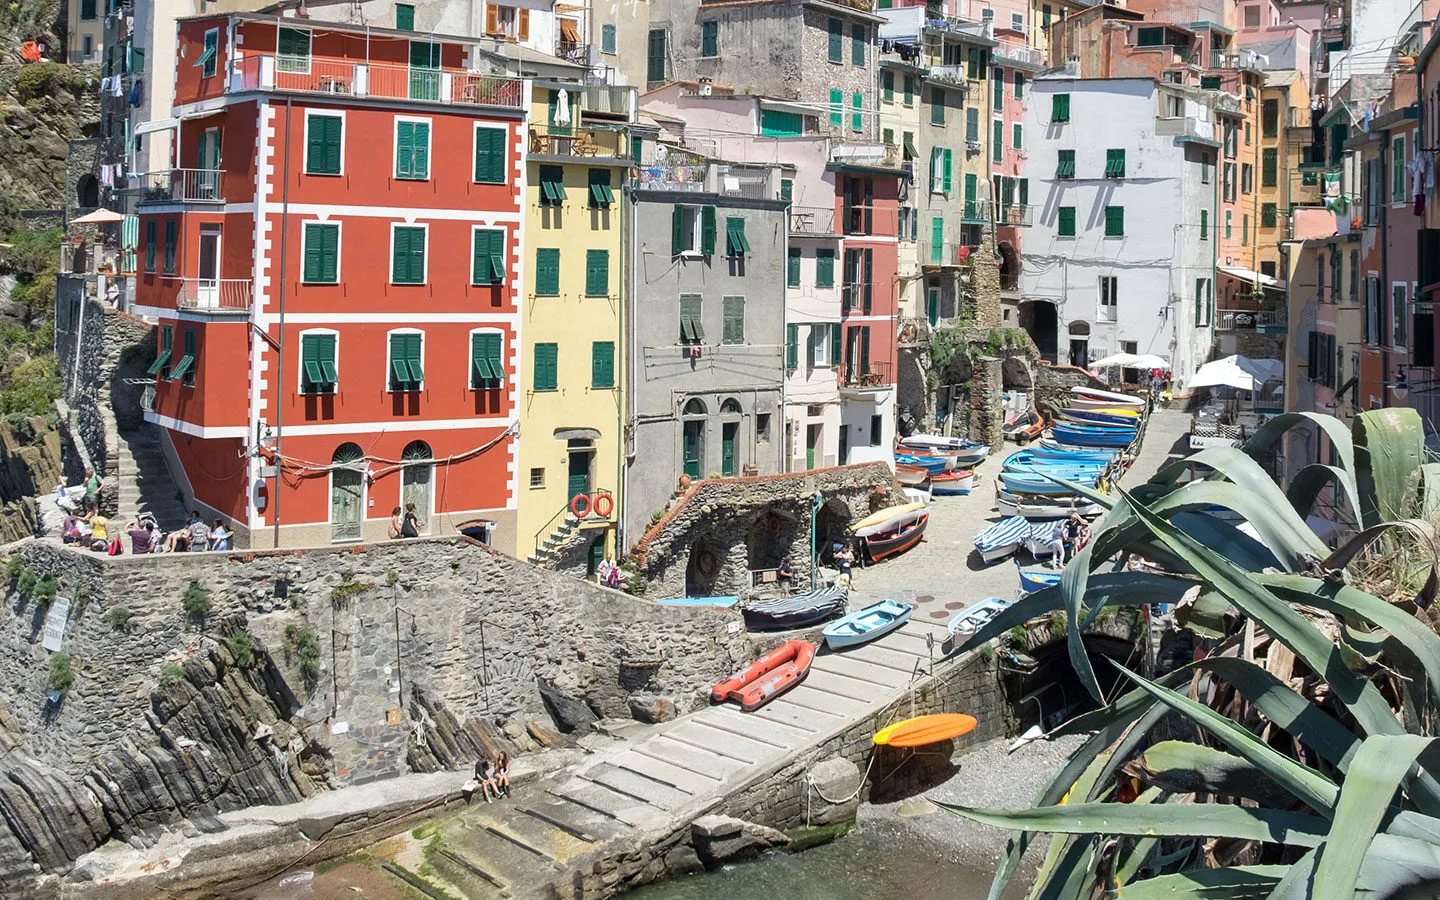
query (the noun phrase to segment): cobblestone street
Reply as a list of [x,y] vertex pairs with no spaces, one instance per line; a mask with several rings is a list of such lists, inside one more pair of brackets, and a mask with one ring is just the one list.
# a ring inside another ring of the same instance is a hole
[[[916,618],[941,624],[962,608],[990,596],[1013,598],[1019,586],[1015,558],[1028,568],[1035,562],[1023,548],[1015,557],[986,566],[974,551],[973,536],[1000,519],[994,505],[996,480],[1003,458],[1018,448],[1009,444],[1003,452],[986,460],[976,472],[975,487],[968,496],[935,498],[923,543],[900,556],[854,573],[851,608],[859,608],[886,597],[917,604]],[[1125,489],[1143,483],[1175,453],[1184,454],[1183,441],[1189,428],[1189,416],[1180,410],[1157,410],[1151,417],[1138,459],[1120,480]]]

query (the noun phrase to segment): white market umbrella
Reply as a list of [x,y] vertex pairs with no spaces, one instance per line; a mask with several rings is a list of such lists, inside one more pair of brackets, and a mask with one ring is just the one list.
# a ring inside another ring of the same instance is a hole
[[124,215],[108,209],[101,208],[71,220],[70,225],[97,224],[110,224],[123,221]]
[[1090,368],[1121,367],[1137,368],[1137,361],[1142,358],[1134,354],[1124,353],[1118,353],[1103,358],[1090,364]]
[[1153,354],[1136,356],[1135,362],[1129,364],[1132,368],[1151,369],[1159,369],[1167,371],[1171,369],[1170,363],[1162,357]]
[[1284,365],[1279,360],[1267,359],[1255,360],[1239,355],[1233,355],[1202,365],[1189,382],[1186,388],[1193,389],[1204,387],[1230,387],[1243,390],[1256,391],[1267,381],[1281,377]]
[[561,126],[569,126],[571,117],[570,114],[570,107],[568,99],[568,91],[561,90],[558,95],[556,108],[554,116],[554,124]]

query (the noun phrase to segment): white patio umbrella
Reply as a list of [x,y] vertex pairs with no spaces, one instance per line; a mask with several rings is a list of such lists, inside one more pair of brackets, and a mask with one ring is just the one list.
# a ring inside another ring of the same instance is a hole
[[1145,369],[1158,369],[1169,371],[1171,367],[1169,362],[1161,356],[1151,354],[1146,355],[1140,355],[1136,357],[1135,362],[1129,364],[1130,367]]
[[1269,359],[1254,360],[1240,355],[1234,355],[1204,364],[1190,380],[1187,387],[1193,389],[1204,387],[1230,387],[1243,390],[1254,391],[1260,388],[1265,382],[1283,376],[1283,364],[1279,360]]
[[124,219],[123,215],[108,209],[101,208],[71,220],[69,224],[73,225],[92,224],[110,224],[120,222]]
[[569,126],[571,117],[570,112],[570,106],[568,98],[568,91],[562,90],[558,92],[557,104],[554,116],[554,124],[561,126]]
[[1090,368],[1121,367],[1138,367],[1138,360],[1142,358],[1135,354],[1123,353],[1118,353],[1103,358],[1090,364]]

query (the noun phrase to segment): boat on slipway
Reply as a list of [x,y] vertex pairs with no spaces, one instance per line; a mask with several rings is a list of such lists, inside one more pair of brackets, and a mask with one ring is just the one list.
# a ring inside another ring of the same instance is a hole
[[931,491],[935,496],[960,495],[968,495],[973,488],[974,480],[974,473],[969,470],[954,470],[933,475],[931,482]]
[[711,699],[715,704],[734,699],[747,712],[757,709],[802,681],[808,673],[817,648],[808,641],[792,640],[786,642],[712,688]]
[[857,645],[879,638],[904,624],[911,617],[914,606],[887,599],[847,615],[827,625],[822,633],[829,648],[835,650]]
[[777,631],[808,627],[830,619],[845,612],[847,593],[840,588],[826,587],[805,594],[769,601],[754,603],[742,607],[741,612],[747,631]]
[[985,563],[991,563],[1004,558],[1015,552],[1027,538],[1031,529],[1030,523],[1021,516],[1016,515],[994,524],[977,534],[973,540],[974,545]]
[[1137,429],[1133,427],[1115,426],[1083,425],[1061,422],[1052,426],[1051,433],[1057,442],[1062,444],[1086,447],[1104,447],[1125,448],[1134,442],[1137,436]]
[[865,537],[891,530],[906,523],[914,521],[927,512],[924,502],[912,502],[906,504],[888,507],[877,511],[855,522],[851,527],[851,533],[856,537]]
[[1142,398],[1131,395],[1082,386],[1073,386],[1071,390],[1072,396],[1067,405],[1073,409],[1096,409],[1113,408],[1144,410],[1147,402]]

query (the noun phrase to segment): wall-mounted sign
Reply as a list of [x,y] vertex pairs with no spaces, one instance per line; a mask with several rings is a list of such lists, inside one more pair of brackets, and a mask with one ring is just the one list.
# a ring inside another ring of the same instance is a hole
[[46,615],[43,642],[44,649],[51,652],[59,651],[63,645],[65,631],[71,602],[69,598],[59,597],[53,601]]

